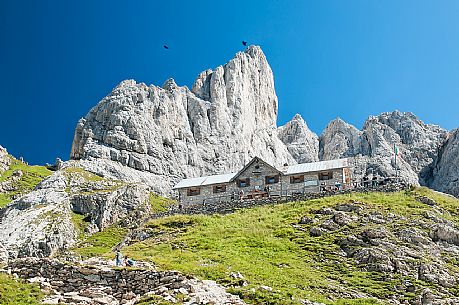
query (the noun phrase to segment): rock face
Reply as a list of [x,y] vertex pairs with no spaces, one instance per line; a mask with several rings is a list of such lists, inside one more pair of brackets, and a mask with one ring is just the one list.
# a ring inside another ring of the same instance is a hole
[[149,188],[145,185],[104,179],[79,168],[71,167],[69,162],[66,168],[56,172],[38,185],[35,190],[10,203],[7,207],[0,209],[0,257],[7,255],[9,259],[20,257],[47,257],[72,246],[76,243],[81,227],[73,220],[76,214],[84,215],[86,228],[91,228],[91,234],[122,220],[128,225],[136,224],[151,211],[148,200]]
[[[178,87],[171,78],[161,87],[138,84],[134,80],[123,81],[79,122],[76,129],[71,152],[71,159],[84,159],[87,163],[96,162],[115,161],[123,166],[146,173],[145,180],[158,191],[163,192],[169,190],[174,183],[182,178],[207,174],[236,171],[256,155],[274,165],[292,164],[296,162],[279,138],[276,127],[277,111],[277,97],[275,93],[273,75],[265,56],[259,47],[251,46],[246,51],[238,53],[226,65],[202,72],[197,78],[191,92],[187,87]],[[124,173],[112,173],[113,175],[122,177]]]
[[445,144],[440,151],[438,159],[432,171],[431,179],[429,186],[437,190],[449,193],[459,198],[459,129],[457,129],[451,133]]
[[[425,124],[411,113],[393,112],[369,117],[365,123],[362,132],[339,119],[331,122],[320,137],[320,158],[325,160],[343,157],[353,157],[355,177],[371,174],[382,176],[395,176],[397,169],[400,176],[410,183],[426,185],[431,170],[431,166],[437,157],[439,150],[447,135],[447,131],[435,125]],[[400,153],[395,161],[394,145],[398,148]]]
[[285,125],[278,128],[279,136],[282,142],[286,145],[288,150],[292,156],[298,163],[302,163],[318,161],[319,151],[319,140],[316,134],[309,130],[308,126],[300,115],[296,114],[292,120]]
[[[432,182],[432,166],[448,133],[438,126],[425,124],[411,113],[393,112],[369,117],[361,131],[339,119],[331,121],[319,138],[309,128],[301,116],[297,115],[284,126],[276,128],[276,123],[278,108],[272,71],[261,49],[255,45],[239,53],[225,65],[199,74],[191,89],[179,86],[170,78],[162,87],[139,84],[132,80],[123,81],[79,122],[76,129],[71,152],[71,159],[79,160],[81,167],[103,176],[121,180],[142,182],[147,184],[159,193],[168,195],[172,186],[182,178],[237,171],[253,156],[258,156],[274,166],[347,157],[351,157],[355,179],[365,175],[392,176],[398,174],[409,183],[426,185],[430,183],[438,189],[451,189],[439,187],[440,182]],[[395,162],[394,146],[398,147],[400,154]]]
[[345,157],[352,157],[360,153],[361,133],[358,129],[338,118],[329,123],[323,132],[320,137],[320,145],[319,158],[322,160],[330,160]]
[[7,170],[11,162],[11,160],[8,155],[7,150],[1,146],[0,147],[0,174]]
[[71,212],[65,191],[65,180],[64,175],[56,174],[40,185],[32,192],[14,201],[6,207],[0,210],[0,242],[7,251],[10,258],[32,256],[41,257],[53,255],[59,249],[66,248],[74,243],[77,236],[77,232],[72,223],[71,218]]

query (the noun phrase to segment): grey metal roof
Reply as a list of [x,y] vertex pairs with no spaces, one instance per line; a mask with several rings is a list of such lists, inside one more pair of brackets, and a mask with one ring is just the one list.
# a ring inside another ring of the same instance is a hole
[[345,159],[341,159],[322,161],[309,163],[305,163],[288,166],[287,170],[283,172],[286,175],[297,174],[302,173],[322,171],[327,170],[341,168],[348,167],[348,158],[343,158]]
[[[304,173],[321,171],[348,167],[348,158],[343,158],[345,159],[340,159],[299,164],[288,166],[287,170],[283,172],[284,175],[288,175]],[[178,189],[190,187],[195,187],[215,184],[226,183],[230,182],[238,173],[229,173],[225,174],[183,179],[171,189]]]
[[173,189],[177,189],[189,187],[194,187],[208,185],[223,183],[226,183],[230,181],[236,174],[237,173],[228,173],[230,174],[225,174],[208,176],[184,179],[174,186]]

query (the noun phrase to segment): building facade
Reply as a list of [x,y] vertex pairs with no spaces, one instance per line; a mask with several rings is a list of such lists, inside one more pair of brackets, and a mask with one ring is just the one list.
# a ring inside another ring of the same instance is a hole
[[281,169],[277,169],[256,156],[238,172],[226,174],[184,179],[173,187],[178,193],[180,204],[210,204],[214,202],[226,202],[234,200],[257,199],[268,197],[285,197],[299,195],[309,192],[318,192],[337,188],[342,189],[350,186],[351,177],[347,159],[341,159],[300,164],[285,166]]

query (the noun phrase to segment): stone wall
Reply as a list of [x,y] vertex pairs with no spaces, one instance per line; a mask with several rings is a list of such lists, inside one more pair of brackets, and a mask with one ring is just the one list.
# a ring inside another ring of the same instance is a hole
[[88,289],[95,286],[109,287],[111,290],[111,295],[120,301],[129,294],[143,295],[160,287],[172,288],[173,289],[183,288],[188,289],[186,282],[186,277],[182,275],[177,271],[161,271],[137,269],[126,269],[98,268],[91,266],[80,266],[68,265],[56,260],[48,259],[27,258],[15,260],[9,263],[8,267],[12,273],[16,273],[20,277],[25,279],[38,278],[43,278],[47,279],[54,290],[61,293],[66,293]]
[[177,271],[161,271],[137,269],[125,269],[99,268],[91,267],[68,265],[59,261],[51,259],[26,258],[15,260],[9,263],[8,267],[12,272],[17,274],[23,278],[43,277],[52,280],[51,284],[59,290],[66,292],[78,290],[98,284],[111,287],[115,297],[120,296],[131,291],[137,294],[146,293],[160,286],[180,286],[180,283],[186,278]]
[[218,284],[214,281],[206,280],[202,281],[192,277],[186,277],[177,271],[156,271],[147,263],[138,262],[144,268],[117,268],[110,266],[109,262],[97,259],[81,262],[77,265],[66,264],[56,260],[48,259],[27,258],[11,261],[6,271],[34,283],[39,284],[41,288],[47,295],[42,304],[97,305],[133,305],[142,300],[150,299],[147,304],[156,304],[162,300],[170,303],[191,304],[201,305],[205,304],[224,305],[246,305],[238,296],[227,292],[225,287]]

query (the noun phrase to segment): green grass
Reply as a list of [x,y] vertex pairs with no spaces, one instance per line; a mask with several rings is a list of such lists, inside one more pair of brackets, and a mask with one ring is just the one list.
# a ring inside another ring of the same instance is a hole
[[[119,228],[116,224],[111,226],[84,239],[78,244],[72,250],[77,253],[83,258],[94,257],[98,256],[99,257],[112,258],[113,255],[112,248],[122,241],[124,237],[127,233],[129,229],[123,228]],[[81,223],[82,221],[79,216],[74,217]]]
[[82,177],[85,181],[90,182],[94,182],[103,180],[104,178],[95,174],[85,170],[81,168],[75,167],[68,167],[63,170],[67,175],[76,175]]
[[11,162],[9,169],[4,172],[0,175],[0,182],[4,182],[10,178],[15,170],[20,170],[23,172],[23,176],[16,183],[17,190],[1,194],[0,195],[0,208],[5,206],[12,201],[12,198],[17,195],[24,194],[34,189],[37,184],[45,178],[52,174],[52,171],[48,170],[45,166],[33,165],[34,166],[28,165],[10,156]]
[[78,240],[83,240],[85,236],[84,233],[85,228],[86,228],[89,223],[85,221],[86,216],[85,215],[73,212],[72,211],[71,218],[72,222],[77,230],[79,234],[78,235]]
[[[242,273],[249,286],[232,288],[231,291],[240,295],[249,302],[256,304],[297,304],[298,297],[331,304],[347,305],[358,304],[379,304],[373,299],[341,299],[333,297],[339,290],[360,292],[385,300],[394,294],[394,287],[403,281],[403,277],[384,278],[381,273],[367,272],[357,268],[352,260],[348,260],[339,255],[339,247],[336,243],[336,239],[341,237],[341,233],[327,234],[317,237],[311,237],[309,233],[294,229],[291,224],[296,223],[303,216],[311,216],[313,210],[345,202],[356,201],[365,203],[367,209],[377,211],[383,214],[391,213],[406,216],[406,223],[401,222],[396,225],[405,226],[411,220],[423,217],[424,213],[432,211],[432,207],[422,204],[415,199],[416,195],[425,194],[438,202],[439,206],[451,212],[451,218],[457,220],[455,212],[459,207],[459,201],[419,187],[410,191],[393,193],[380,193],[376,192],[347,194],[306,201],[238,210],[234,213],[226,215],[194,215],[190,216],[180,215],[153,220],[147,224],[148,229],[154,231],[154,237],[131,245],[122,251],[135,259],[151,261],[163,269],[173,269],[205,279],[212,279],[224,284],[236,285],[238,281],[229,277],[229,273],[238,271]],[[259,285],[266,285],[273,288],[272,292],[260,290]],[[348,228],[358,231],[358,223]]]
[[151,206],[151,209],[153,213],[158,213],[167,211],[168,207],[171,205],[176,204],[176,201],[160,196],[152,192],[150,192],[149,197],[149,202]]
[[38,285],[26,283],[20,280],[17,280],[6,274],[0,272],[0,304],[5,305],[31,305],[40,304],[40,300],[45,296],[39,289]]

